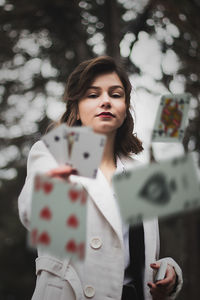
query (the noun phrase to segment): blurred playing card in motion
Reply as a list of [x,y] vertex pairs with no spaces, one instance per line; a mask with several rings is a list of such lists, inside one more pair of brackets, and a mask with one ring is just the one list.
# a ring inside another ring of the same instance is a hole
[[182,143],[162,142],[158,142],[160,143],[152,143],[152,148],[154,157],[157,162],[165,160],[167,160],[184,155],[185,151],[184,152],[184,147]]
[[58,163],[60,165],[68,164],[77,169],[79,175],[89,177],[95,178],[97,173],[98,168],[101,161],[102,156],[106,140],[106,136],[101,134],[94,133],[91,128],[85,127],[70,127],[65,124],[62,124],[48,133],[42,138],[46,146]]
[[184,94],[171,94],[162,96],[156,117],[155,123],[152,135],[152,142],[177,142],[182,141],[184,134],[186,125],[188,110],[189,110],[190,96],[189,92]]
[[60,126],[56,127],[49,132],[45,135],[44,135],[42,139],[48,149],[54,157],[58,163],[60,165],[65,163],[67,153],[65,145],[64,136],[66,124],[61,124]]
[[122,217],[125,222],[132,224],[140,222],[145,219],[149,219],[156,216],[160,217],[167,216],[172,214],[179,213],[199,207],[200,209],[200,190],[195,167],[194,167],[192,155],[184,155],[184,156],[160,163],[155,163],[138,168],[130,169],[124,173],[116,173],[113,177],[113,183],[116,196],[118,200]]
[[45,254],[49,254],[61,259],[68,257],[75,259],[83,259],[84,257],[86,230],[86,207],[87,194],[85,191],[80,185],[70,183],[42,175],[35,175],[34,188],[32,199],[31,220],[30,225],[29,242],[31,247],[37,247],[40,251],[44,251]]

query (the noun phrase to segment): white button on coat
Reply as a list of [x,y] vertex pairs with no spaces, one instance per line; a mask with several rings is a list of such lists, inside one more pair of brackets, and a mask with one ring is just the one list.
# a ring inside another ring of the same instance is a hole
[[84,289],[84,293],[86,297],[90,298],[94,297],[95,293],[95,291],[94,287],[90,286],[91,285],[86,285]]
[[92,239],[91,237],[90,246],[94,249],[99,249],[102,245],[102,240],[98,237],[93,237]]

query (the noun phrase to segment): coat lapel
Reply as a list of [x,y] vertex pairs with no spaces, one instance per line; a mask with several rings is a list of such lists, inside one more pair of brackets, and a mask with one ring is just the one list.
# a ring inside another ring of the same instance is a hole
[[[118,205],[116,200],[114,196],[114,192],[112,188],[99,168],[96,179],[90,179],[85,177],[71,176],[70,177],[71,181],[77,181],[81,183],[86,189],[92,200],[96,205],[101,212],[102,214],[110,224],[117,235],[122,244],[123,244],[122,222]],[[119,171],[123,171],[124,167],[120,159],[118,157],[117,164],[117,172]]]
[[79,181],[86,189],[92,200],[96,205],[101,212],[102,214],[110,224],[120,240],[123,244],[122,226],[120,214],[113,194],[113,191],[106,179],[102,173],[101,170],[98,170],[97,178],[95,179],[90,179],[82,177],[79,177]]
[[[117,235],[122,244],[123,244],[122,220],[120,213],[119,207],[114,195],[114,191],[112,187],[111,187],[103,174],[100,169],[98,169],[97,178],[93,179],[71,175],[69,180],[76,182],[80,182],[86,189],[92,200],[96,205],[106,219],[110,224]],[[117,167],[116,172],[125,172],[127,167],[130,165],[137,164],[137,161],[130,159],[121,159],[119,156],[117,159]]]

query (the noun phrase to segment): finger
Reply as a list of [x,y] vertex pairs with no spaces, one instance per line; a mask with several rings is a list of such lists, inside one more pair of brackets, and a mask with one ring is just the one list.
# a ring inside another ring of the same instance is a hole
[[160,263],[151,263],[150,266],[151,268],[156,270],[160,268]]
[[155,286],[151,288],[150,289],[149,291],[152,296],[152,299],[155,300],[161,300],[161,299],[163,300],[167,298],[171,291],[171,290],[168,289],[168,287],[155,287]]
[[64,166],[60,166],[49,171],[48,174],[51,174],[49,175],[54,174],[69,173],[72,169],[73,168],[67,165],[62,165]]
[[155,283],[151,282],[148,282],[147,284],[150,289],[155,289],[157,287]]
[[[167,294],[168,293],[164,290],[154,286],[151,287],[149,291],[152,296],[152,299],[155,300],[162,300],[160,299],[164,300]],[[150,285],[149,286],[150,288]]]
[[70,166],[66,165],[67,166],[60,166],[57,168],[53,169],[48,172],[47,173],[48,176],[55,177],[59,176],[63,177],[63,176],[67,177],[72,174],[77,174],[77,173],[76,169],[75,169]]
[[165,277],[164,279],[159,281],[155,284],[157,284],[157,286],[161,286],[174,285],[176,280],[176,274],[173,267],[169,265],[168,264],[166,272]]

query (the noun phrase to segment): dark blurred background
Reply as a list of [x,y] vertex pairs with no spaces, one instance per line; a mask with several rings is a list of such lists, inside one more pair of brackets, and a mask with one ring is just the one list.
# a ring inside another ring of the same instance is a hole
[[[35,268],[34,263],[35,253],[28,250],[26,243],[26,232],[18,218],[17,199],[24,182],[26,174],[26,161],[28,152],[31,146],[44,132],[49,123],[58,118],[64,108],[62,101],[63,88],[68,75],[78,63],[88,58],[103,54],[107,54],[122,61],[130,75],[144,76],[145,70],[142,64],[134,60],[134,52],[144,36],[156,42],[162,58],[160,64],[160,75],[152,78],[153,86],[163,86],[167,92],[176,92],[176,85],[181,86],[183,91],[192,93],[192,111],[189,116],[189,121],[183,142],[185,151],[195,151],[197,155],[197,161],[200,166],[200,66],[200,53],[199,49],[200,35],[200,0],[89,0],[78,1],[56,0],[0,0],[0,145],[0,296],[0,300],[21,300],[30,299],[34,288],[35,280]],[[200,213],[196,211],[183,215],[170,217],[160,221],[161,235],[161,256],[173,256],[183,269],[184,287],[178,299],[199,299],[200,259]],[[151,92],[151,88],[146,87],[145,83],[137,88]],[[174,56],[178,64],[173,68],[173,60]],[[159,90],[152,92],[155,96],[160,96]],[[166,59],[172,67],[171,69],[166,67]],[[143,54],[141,50],[141,61]]]

